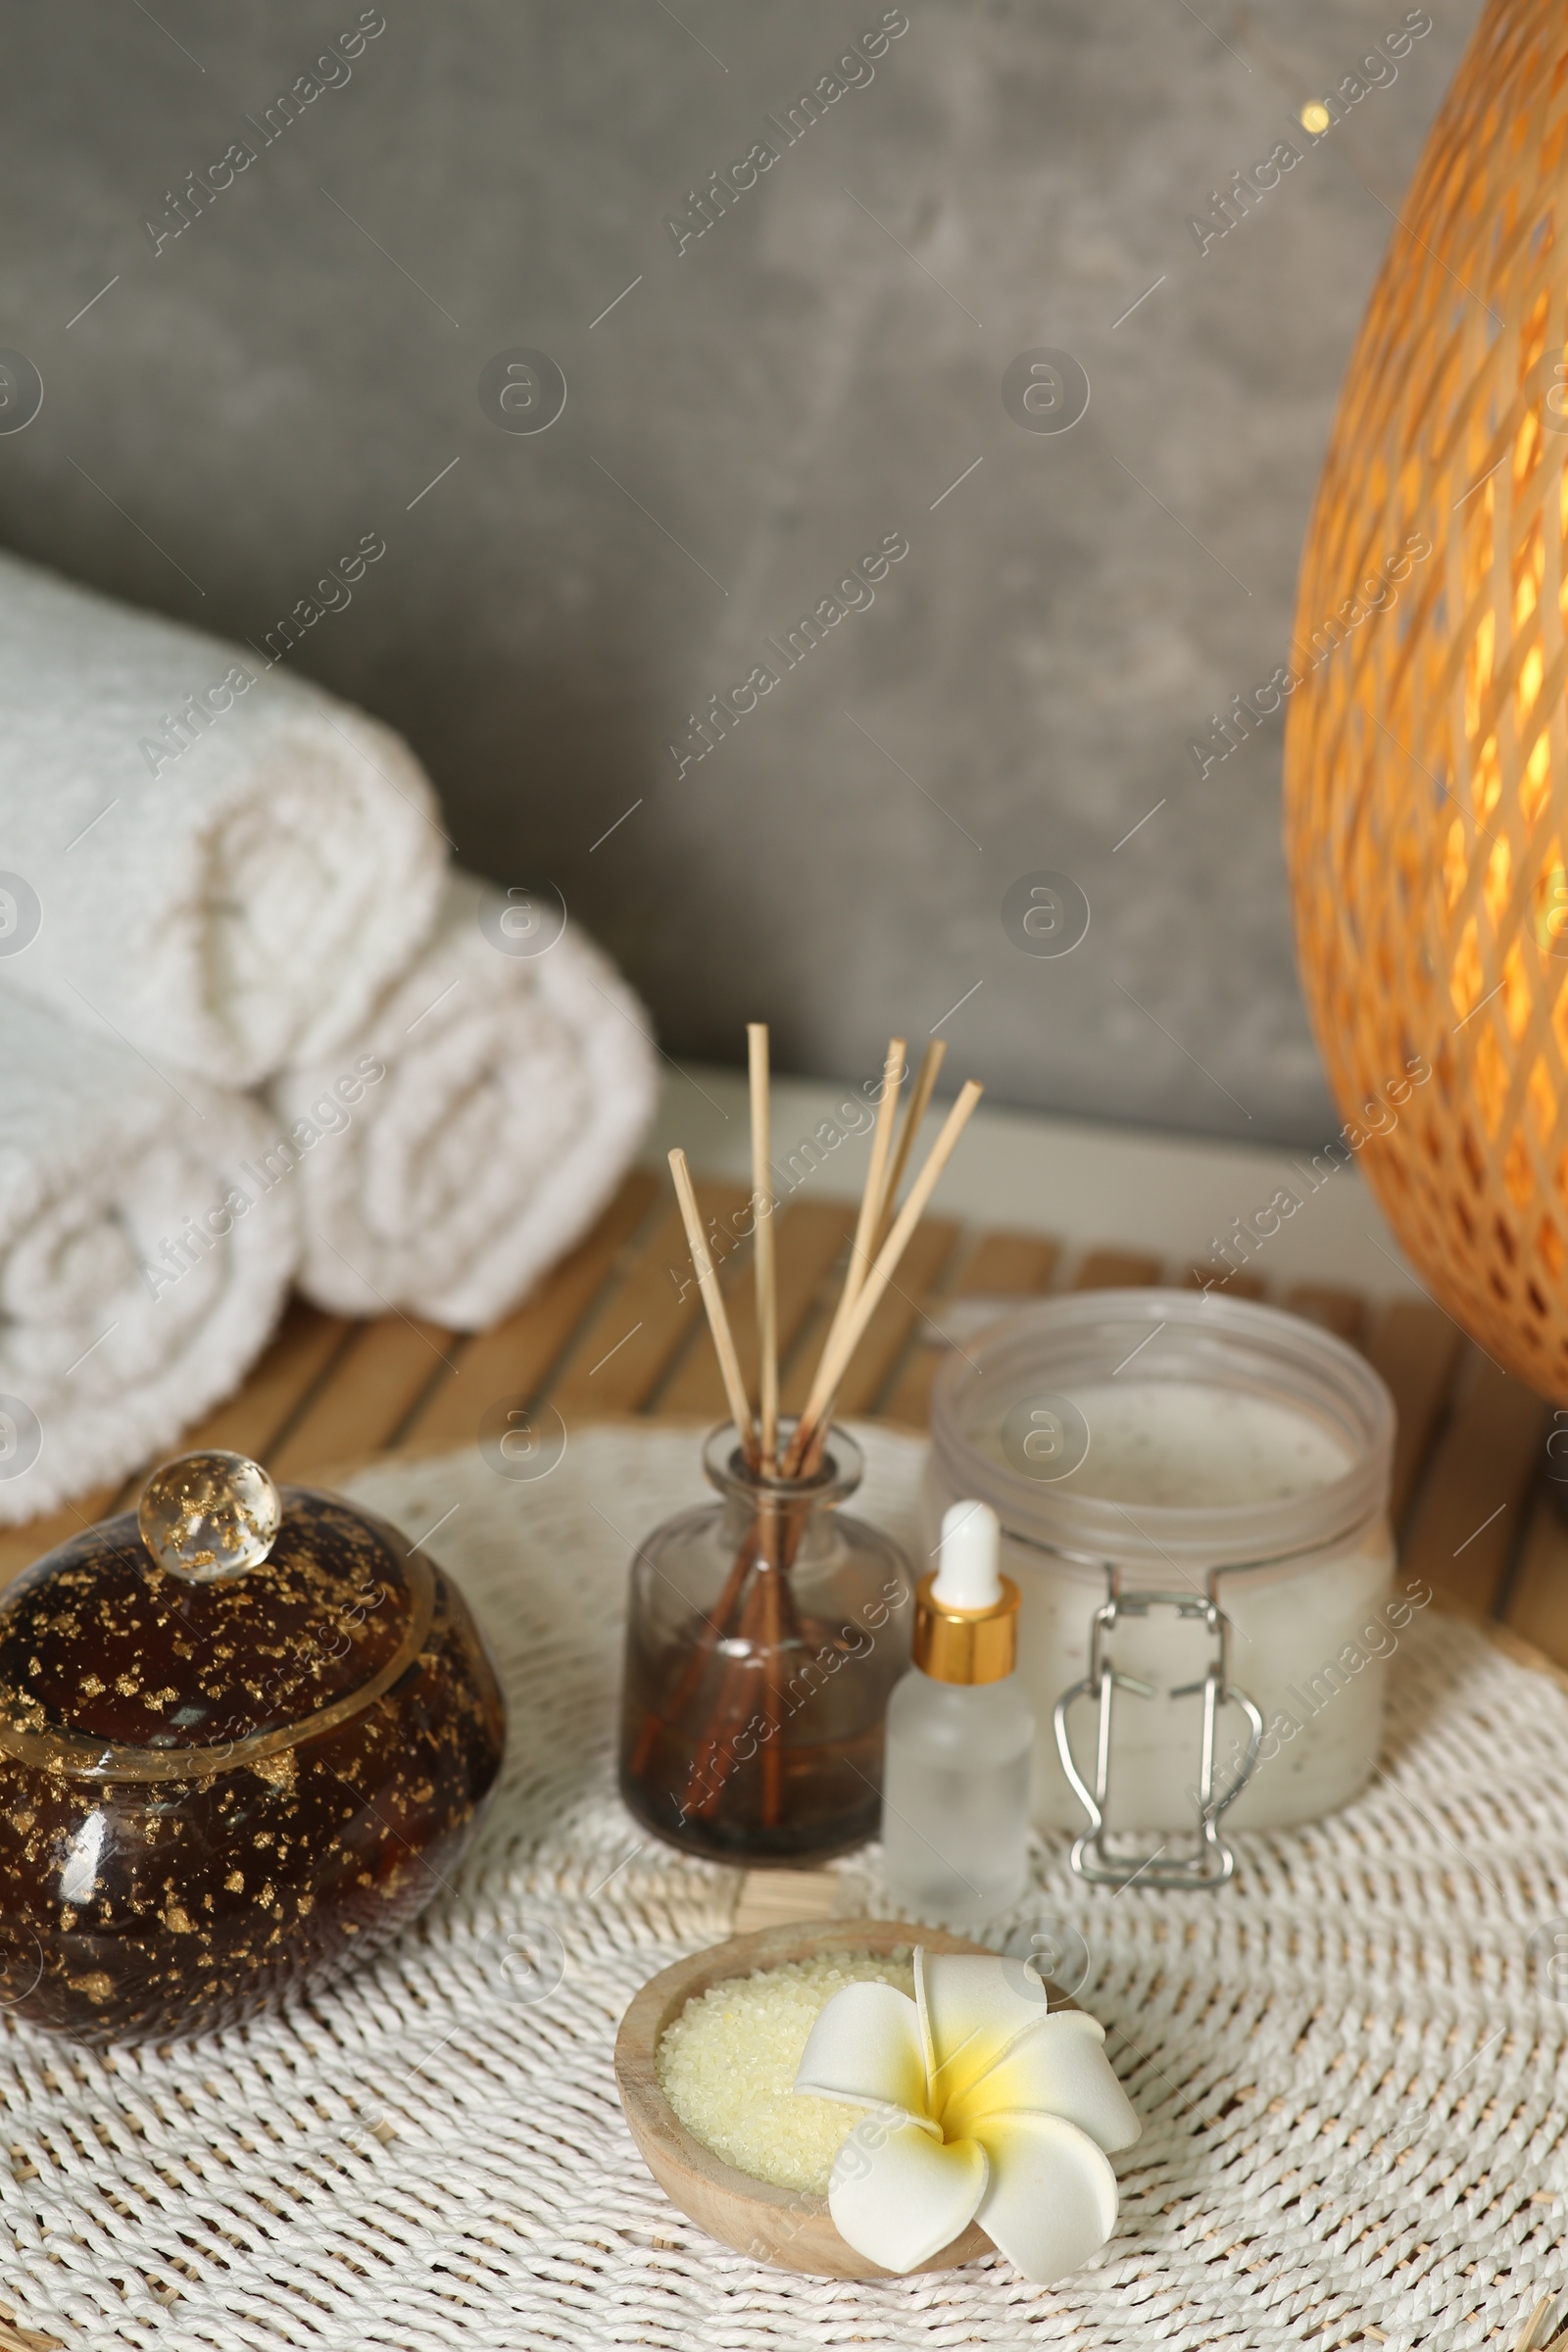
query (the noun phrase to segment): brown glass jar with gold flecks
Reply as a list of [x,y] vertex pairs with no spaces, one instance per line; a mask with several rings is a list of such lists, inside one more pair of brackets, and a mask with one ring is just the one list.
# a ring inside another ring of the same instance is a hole
[[273,1484],[245,1456],[212,1452],[181,1457],[150,1479],[138,1511],[108,1520],[46,1554],[0,1596],[0,2004],[28,2021],[92,2043],[169,2038],[228,2027],[283,1993],[342,1970],[409,1923],[443,1886],[472,1835],[498,1776],[505,1739],[505,1707],[489,1655],[461,1595],[427,1555],[341,1497]]

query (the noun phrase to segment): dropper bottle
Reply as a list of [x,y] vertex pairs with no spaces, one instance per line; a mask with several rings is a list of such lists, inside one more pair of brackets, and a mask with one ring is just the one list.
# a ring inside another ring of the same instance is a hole
[[882,1838],[890,1891],[906,1911],[962,1925],[980,1923],[1016,1901],[1028,1884],[1027,1843],[1034,1715],[1015,1671],[1019,1589],[1000,1571],[1000,1522],[988,1504],[968,1498],[953,1503],[943,1518],[938,1569],[917,1588],[911,1670],[896,1685],[887,1707]]

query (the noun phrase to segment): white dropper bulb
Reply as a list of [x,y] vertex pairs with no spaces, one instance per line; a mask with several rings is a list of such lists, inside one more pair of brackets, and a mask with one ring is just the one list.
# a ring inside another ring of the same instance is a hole
[[1000,1522],[994,1508],[976,1499],[961,1499],[950,1505],[943,1517],[937,1575],[932,1590],[932,1599],[943,1607],[969,1610],[993,1608],[1002,1598],[1000,1564]]

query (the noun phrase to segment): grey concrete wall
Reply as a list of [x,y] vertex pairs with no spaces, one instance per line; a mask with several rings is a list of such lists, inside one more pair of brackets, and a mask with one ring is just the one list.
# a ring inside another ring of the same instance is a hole
[[[257,642],[368,529],[389,552],[290,659],[404,729],[434,774],[465,860],[504,881],[553,879],[644,989],[669,1051],[737,1059],[747,1015],[771,1018],[783,1066],[827,1075],[870,1070],[891,1028],[941,1032],[1002,1101],[1253,1137],[1306,1138],[1330,1115],[1295,983],[1278,826],[1278,721],[1201,778],[1188,745],[1287,658],[1294,569],[1339,379],[1400,194],[1477,7],[1434,0],[1434,28],[1313,147],[1297,117],[1404,19],[1401,1],[907,0],[907,29],[793,143],[766,125],[883,18],[878,0],[384,0],[357,56],[316,67],[358,6],[173,0],[81,12],[13,0],[6,35],[1,338],[39,368],[46,401],[26,431],[0,437],[0,539],[126,598]],[[1026,430],[1003,405],[1007,364],[1039,346],[1067,351],[1088,374],[1090,407],[1067,432]],[[1070,875],[1092,909],[1088,936],[1065,957],[1024,953],[1003,919],[1009,886],[1045,869]],[[486,362],[517,347],[545,352],[566,377],[566,407],[545,432],[508,431],[478,391]],[[792,669],[766,651],[890,533],[909,551]],[[1309,153],[1205,252],[1187,219],[1284,137]],[[779,159],[680,251],[663,219],[764,138]],[[700,762],[686,715],[767,662],[779,680]],[[255,156],[182,229],[169,199],[239,142]],[[309,74],[335,80],[273,128],[267,107]]]

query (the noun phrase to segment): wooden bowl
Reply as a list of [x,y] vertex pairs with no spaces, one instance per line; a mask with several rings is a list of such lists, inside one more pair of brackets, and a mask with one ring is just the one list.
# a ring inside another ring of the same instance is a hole
[[[655,2180],[677,2206],[715,2238],[760,2263],[809,2275],[841,2279],[884,2278],[895,2276],[856,2252],[836,2231],[825,2199],[774,2186],[726,2164],[685,2129],[657,2081],[655,2054],[662,2033],[691,2000],[724,1980],[834,1952],[887,1953],[918,1943],[934,1951],[980,1954],[989,1948],[917,1923],[842,1919],[783,1926],[734,1937],[674,1964],[650,1981],[633,1999],[621,2023],[613,2055],[618,2092],[633,2136]],[[931,2271],[961,2265],[994,2250],[991,2239],[973,2223],[960,2236],[918,2268]]]

